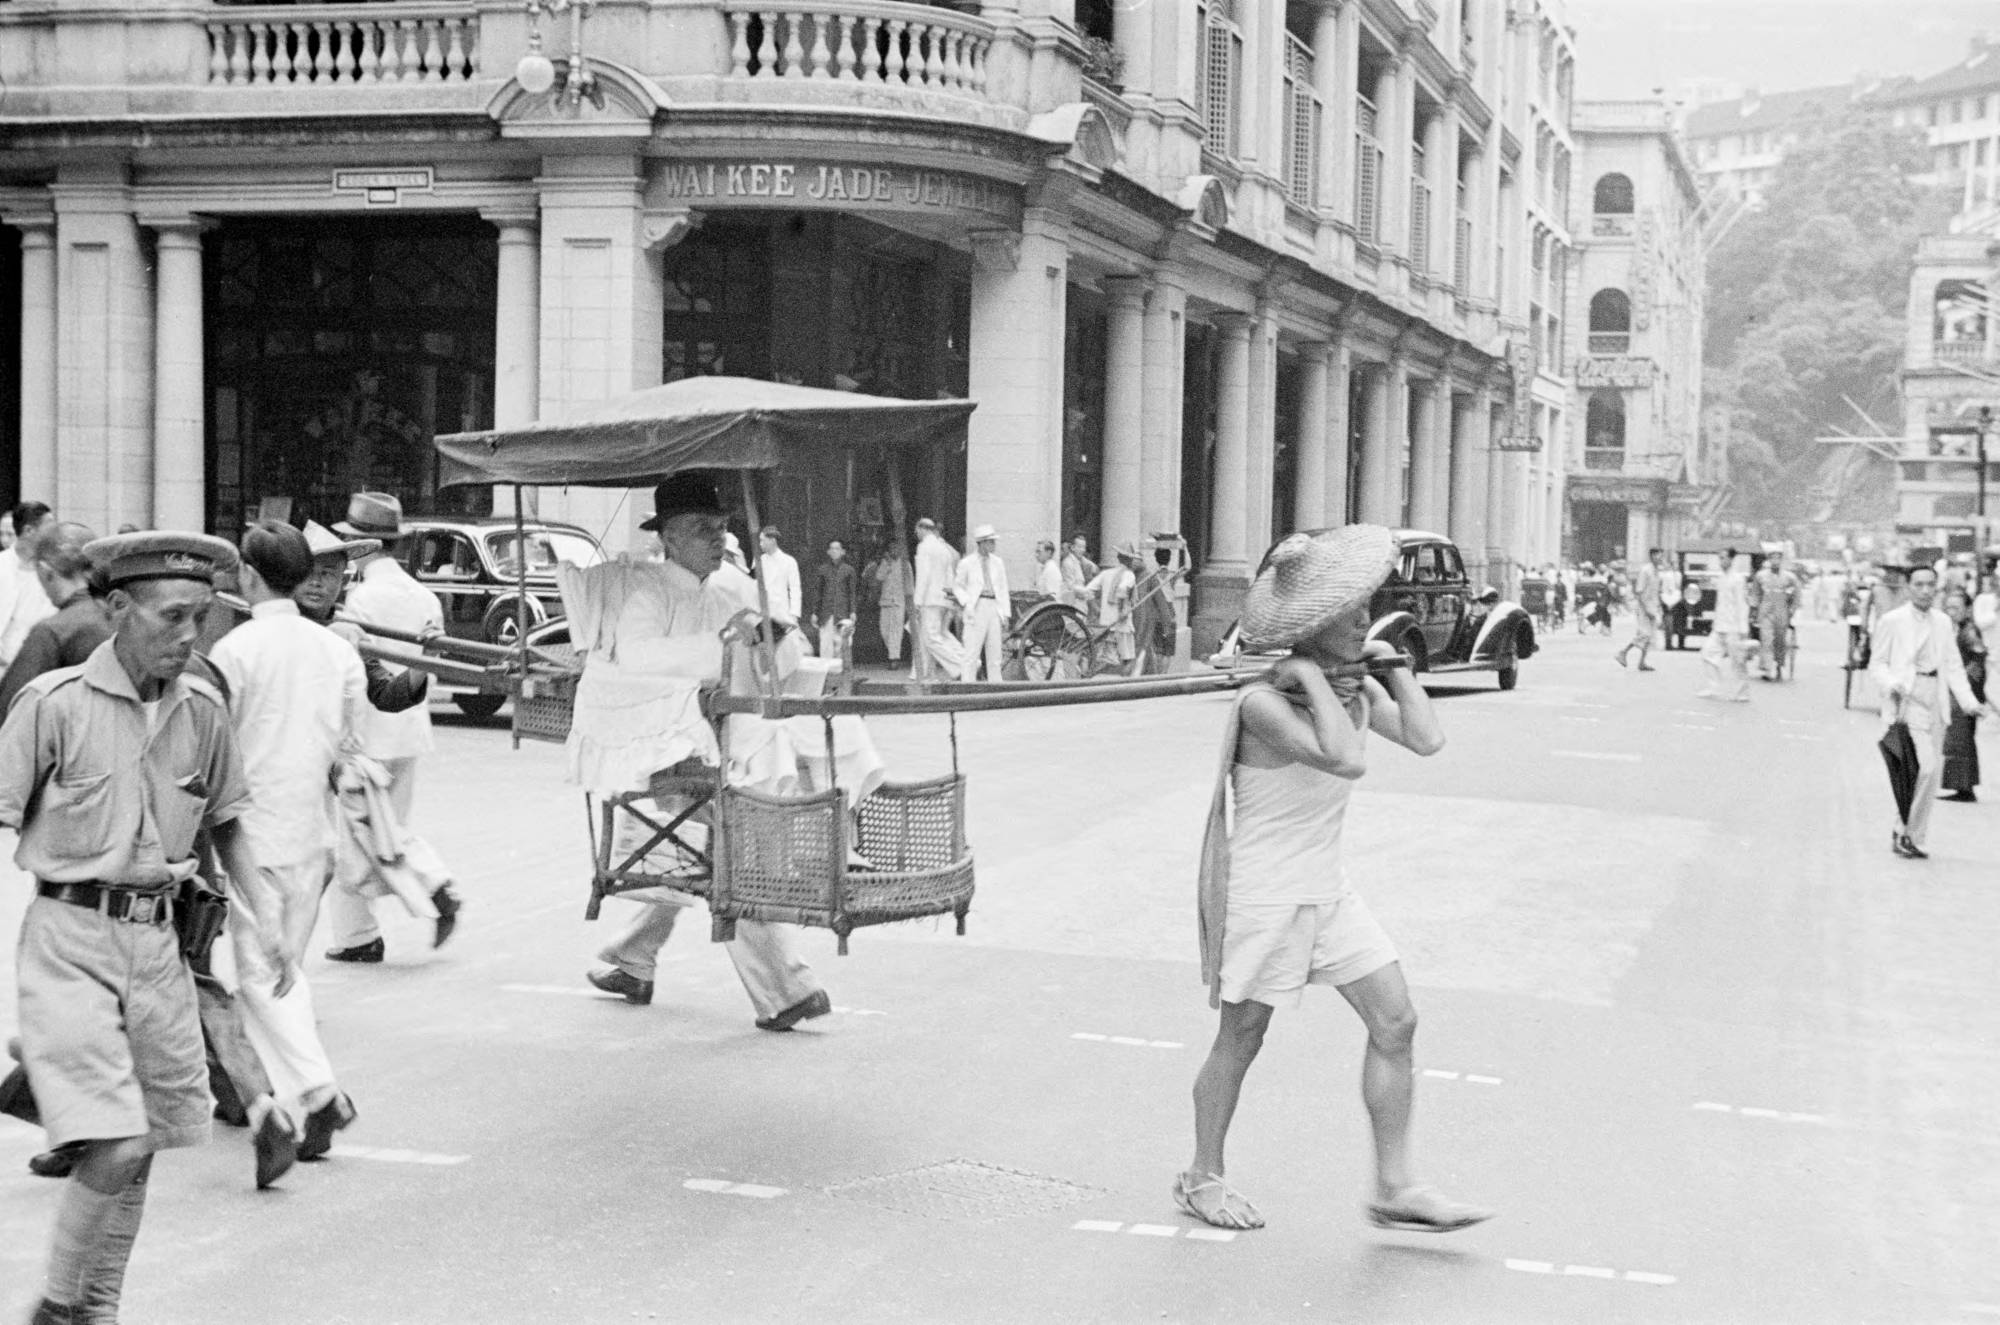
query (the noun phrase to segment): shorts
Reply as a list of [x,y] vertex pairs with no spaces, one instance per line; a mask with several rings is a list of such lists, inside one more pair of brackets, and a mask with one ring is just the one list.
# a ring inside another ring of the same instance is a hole
[[182,958],[174,926],[120,922],[58,900],[36,897],[24,916],[18,951],[19,1011],[23,1061],[51,1147],[77,1141],[145,1138],[153,1150],[201,1144],[208,1139],[212,1107],[195,984]]
[[1392,943],[1359,897],[1351,893],[1336,902],[1322,905],[1264,904],[1230,904],[1225,915],[1219,997],[1224,1002],[1256,1001],[1275,1007],[1296,1007],[1307,984],[1342,985],[1359,980],[1399,960]]

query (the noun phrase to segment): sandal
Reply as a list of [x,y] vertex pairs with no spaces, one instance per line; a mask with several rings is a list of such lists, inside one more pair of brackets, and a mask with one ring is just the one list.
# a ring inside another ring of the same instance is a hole
[[1367,1207],[1370,1220],[1376,1227],[1404,1231],[1440,1233],[1457,1231],[1493,1218],[1494,1211],[1448,1199],[1429,1186],[1413,1186],[1400,1191],[1393,1200],[1372,1202]]
[[[1200,1181],[1189,1184],[1190,1173],[1184,1172],[1176,1175],[1172,1191],[1177,1206],[1188,1215],[1217,1228],[1240,1230],[1261,1228],[1265,1225],[1262,1216],[1248,1200],[1218,1176],[1210,1175]],[[1221,1199],[1205,1211],[1196,1204],[1197,1195],[1214,1188],[1222,1193]]]

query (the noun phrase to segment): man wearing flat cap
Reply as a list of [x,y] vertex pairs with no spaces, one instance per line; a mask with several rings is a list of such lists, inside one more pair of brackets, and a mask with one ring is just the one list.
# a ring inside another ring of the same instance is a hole
[[[758,611],[756,584],[725,563],[726,517],[713,480],[700,472],[682,472],[656,487],[654,515],[641,526],[660,536],[665,560],[657,563],[622,559],[586,569],[560,565],[558,575],[573,644],[585,658],[568,746],[571,779],[596,795],[611,796],[646,790],[654,772],[686,764],[718,766],[722,750],[700,703],[700,689],[718,681],[723,661],[722,629],[742,610]],[[829,997],[795,949],[792,926],[740,920],[726,948],[750,999],[758,1028],[778,1032],[832,1011]],[[658,957],[692,895],[662,888],[659,902],[645,904],[623,933],[605,947],[587,978],[596,987],[638,1005],[651,1003]],[[738,782],[744,749],[775,750],[781,742],[748,739],[755,718],[731,726],[731,779]],[[780,669],[801,655],[796,631],[780,642]]]
[[249,800],[221,694],[182,673],[211,603],[215,573],[236,560],[228,543],[201,535],[150,532],[96,539],[86,550],[104,570],[114,634],[81,665],[49,672],[25,686],[0,729],[0,823],[20,829],[16,863],[38,881],[21,930],[18,970],[22,1059],[52,1145],[82,1144],[81,1156],[63,1190],[37,1324],[116,1318],[126,1264],[140,1224],[153,1153],[206,1141],[211,1107],[195,989],[173,923],[176,893],[197,872],[196,833],[205,823],[261,950],[286,990],[295,975],[280,938],[267,884],[238,825]]
[[[443,632],[443,607],[437,595],[412,578],[392,552],[405,534],[400,500],[392,494],[363,492],[351,497],[346,519],[333,525],[335,534],[377,545],[355,556],[357,581],[347,596],[346,613],[361,625],[377,625],[416,636]],[[419,703],[393,713],[371,708],[363,722],[361,753],[381,763],[390,775],[390,801],[403,832],[411,868],[422,878],[437,913],[432,947],[442,946],[454,933],[461,905],[450,870],[427,841],[411,827],[419,758],[434,748],[428,703]],[[329,895],[328,908],[332,945],[327,958],[341,962],[380,963],[385,957],[385,943],[361,881],[343,868]]]

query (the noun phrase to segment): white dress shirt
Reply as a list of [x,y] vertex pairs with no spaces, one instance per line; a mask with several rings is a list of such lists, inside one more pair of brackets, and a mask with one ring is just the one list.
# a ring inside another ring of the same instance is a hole
[[[417,582],[392,556],[378,556],[363,567],[343,606],[346,614],[365,624],[378,625],[413,635],[444,628],[443,608],[436,594]],[[428,703],[420,703],[400,713],[383,713],[370,708],[363,726],[363,753],[380,760],[412,758],[430,751],[434,747]]]
[[241,818],[261,865],[302,865],[333,851],[335,844],[334,801],[329,775],[341,753],[357,745],[360,724],[368,711],[365,674],[357,651],[330,630],[304,619],[289,598],[255,604],[249,619],[217,642],[209,658],[229,683],[231,714],[251,799]]
[[1061,599],[1064,591],[1064,580],[1059,559],[1051,557],[1048,561],[1041,563],[1037,570],[1037,590],[1052,598]]
[[975,552],[962,558],[958,565],[954,592],[961,606],[969,612],[979,600],[990,593],[1003,624],[1011,618],[1011,604],[1004,561],[996,554]]
[[1988,651],[1989,659],[2000,655],[2000,595],[1990,591],[1978,594],[1972,605],[1973,622],[1981,632]]
[[[1950,716],[1942,700],[1943,690],[1936,683],[1940,678],[1965,711],[1976,712],[1981,706],[1973,694],[1956,644],[1956,628],[1949,617],[1935,608],[1923,613],[1907,602],[1879,617],[1872,631],[1870,673],[1882,695],[1882,713],[1887,721],[1900,715],[1914,731],[1944,727]],[[1909,700],[1899,706],[1897,696]]]
[[949,606],[959,558],[953,549],[933,532],[919,539],[915,559],[914,604],[920,608]]
[[1732,571],[1724,574],[1718,585],[1717,601],[1712,627],[1717,634],[1747,635],[1749,628],[1748,587],[1746,577]]
[[797,561],[780,548],[761,554],[757,564],[757,575],[763,580],[773,621],[785,625],[797,625],[801,618],[803,603],[801,579]]
[[32,563],[23,563],[17,554],[9,558],[3,578],[7,581],[4,593],[5,612],[0,621],[0,668],[10,663],[19,652],[32,626],[55,614],[56,608],[49,600]]

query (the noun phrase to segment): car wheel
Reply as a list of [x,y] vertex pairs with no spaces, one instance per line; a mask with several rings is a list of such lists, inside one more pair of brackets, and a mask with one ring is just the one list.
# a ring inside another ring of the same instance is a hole
[[487,719],[497,714],[505,702],[506,696],[481,693],[467,693],[453,696],[453,701],[464,714],[475,719]]
[[1414,631],[1403,636],[1400,647],[1412,660],[1412,672],[1417,673],[1428,671],[1425,647],[1422,636]]
[[1519,669],[1518,662],[1510,657],[1497,671],[1498,686],[1501,691],[1511,691],[1516,688],[1519,678]]

